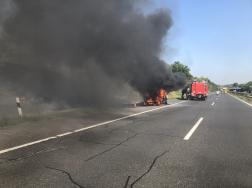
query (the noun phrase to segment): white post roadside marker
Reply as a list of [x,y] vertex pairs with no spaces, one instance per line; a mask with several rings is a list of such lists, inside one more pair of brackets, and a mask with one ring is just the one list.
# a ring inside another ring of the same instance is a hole
[[19,98],[17,96],[16,101],[18,110],[19,116],[22,116],[22,112]]
[[212,104],[213,106],[215,102],[213,102]]
[[184,138],[184,140],[189,140],[189,139],[199,125],[202,121],[203,119],[203,117],[201,117],[198,121],[189,132]]

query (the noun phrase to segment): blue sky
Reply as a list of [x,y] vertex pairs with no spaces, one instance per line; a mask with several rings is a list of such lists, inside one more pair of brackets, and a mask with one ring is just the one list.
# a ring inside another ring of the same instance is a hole
[[191,70],[191,74],[198,77],[204,76],[218,84],[227,84],[236,82],[241,83],[245,83],[252,80],[252,0],[168,0],[155,0],[144,8],[149,11],[159,8],[167,8],[172,10],[172,15],[174,22],[174,24],[168,36],[163,43],[165,47],[161,57],[164,60],[169,64],[179,60],[183,64],[188,65]]

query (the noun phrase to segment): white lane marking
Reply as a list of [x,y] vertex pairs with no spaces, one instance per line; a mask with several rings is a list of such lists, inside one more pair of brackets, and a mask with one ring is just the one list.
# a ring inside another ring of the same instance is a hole
[[74,132],[69,132],[62,134],[56,136],[59,137],[60,137],[71,134]]
[[213,106],[215,102],[213,102],[212,104]]
[[92,128],[100,126],[106,124],[110,123],[124,119],[135,116],[149,112],[154,111],[159,109],[168,107],[174,105],[176,105],[180,103],[186,102],[188,101],[184,101],[182,102],[181,102],[173,104],[166,106],[162,106],[164,107],[157,108],[150,110],[142,112],[135,114],[134,114],[120,118],[113,120],[98,124],[91,126],[76,130],[73,132],[78,132]]
[[250,106],[252,106],[252,105],[236,97],[230,94],[227,94],[241,101]]
[[0,151],[0,154],[2,154],[10,151],[19,149],[25,147],[36,144],[42,142],[47,141],[51,139],[58,138],[56,137],[50,137],[48,138],[32,142],[18,146],[3,150]]
[[203,119],[203,117],[201,117],[198,121],[189,132],[184,138],[184,140],[189,140],[189,139],[199,125],[202,121]]
[[32,142],[18,146],[6,149],[5,150],[1,150],[0,153],[1,154],[11,151],[15,150],[32,145],[46,141],[57,138],[67,135],[72,134],[76,132],[78,132],[92,128],[100,126],[106,124],[110,123],[124,119],[135,116],[146,113],[157,110],[171,106],[179,104],[188,101],[184,101],[177,103],[165,106],[164,106],[150,110],[127,116],[113,120],[98,124],[91,126],[76,130],[72,132],[69,132],[61,134],[56,136],[43,139]]

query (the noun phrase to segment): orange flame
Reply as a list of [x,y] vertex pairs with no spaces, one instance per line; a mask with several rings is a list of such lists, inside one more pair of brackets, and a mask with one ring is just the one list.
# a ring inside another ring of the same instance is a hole
[[148,99],[149,100],[144,101],[144,105],[155,105],[153,106],[160,105],[164,105],[163,102],[164,98],[165,98],[167,93],[166,92],[164,89],[160,89],[157,93],[157,96],[153,97],[150,97],[148,93],[146,95]]

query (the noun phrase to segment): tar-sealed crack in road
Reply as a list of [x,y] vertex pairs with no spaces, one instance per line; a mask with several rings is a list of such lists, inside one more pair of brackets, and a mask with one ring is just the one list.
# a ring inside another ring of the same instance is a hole
[[102,152],[92,157],[91,157],[84,161],[85,162],[86,162],[92,159],[105,153],[121,145],[131,139],[138,135],[139,134],[136,134],[132,136],[123,141],[116,145],[110,148],[109,149]]
[[126,127],[139,122],[144,121],[146,121],[142,119],[147,118],[154,116],[155,115],[161,114],[163,112],[159,112],[154,114],[149,115],[146,117],[139,118],[138,120],[132,120],[133,122],[123,126],[113,129],[108,133],[110,134],[114,131],[120,129],[124,127]]
[[[171,150],[169,149],[167,150],[160,155],[156,157],[155,158],[147,171],[144,173],[132,183],[130,185],[131,188],[133,188],[134,185],[139,181],[146,175],[151,171],[158,158],[162,157],[164,155]],[[124,188],[127,188],[129,181],[131,176],[128,176],[125,184]]]
[[87,143],[91,143],[103,145],[118,145],[116,144],[111,144],[98,142],[94,141],[89,141],[91,140],[86,141],[81,139],[70,138],[68,139],[72,139],[82,142]]
[[131,130],[123,129],[117,129],[119,130],[123,130],[124,131],[133,133],[141,135],[156,136],[164,136],[178,138],[184,138],[180,136],[178,136],[174,135],[176,136],[164,134],[152,133],[153,134],[148,133],[144,133],[136,132]]
[[44,149],[31,153],[23,157],[21,157],[14,159],[6,159],[5,161],[1,162],[0,163],[1,164],[13,162],[24,160],[33,156],[36,156],[40,154],[48,153],[61,150],[63,149],[70,148],[68,147],[62,147],[60,148],[52,149],[53,147],[59,144],[64,140],[68,139],[68,137],[61,139],[56,143]]
[[67,172],[63,170],[59,169],[46,166],[45,167],[52,170],[54,170],[59,171],[63,173],[68,175],[70,181],[74,184],[80,187],[81,188],[85,188],[85,187],[80,185],[73,180],[70,174],[70,173]]
[[194,120],[193,118],[193,122],[194,121],[198,119],[198,115],[204,110],[201,109],[196,115]]
[[119,127],[116,128],[111,130],[109,133],[110,134],[114,131],[128,126],[132,125],[141,121],[143,120],[136,120],[138,121],[132,120],[133,122],[123,126]]

